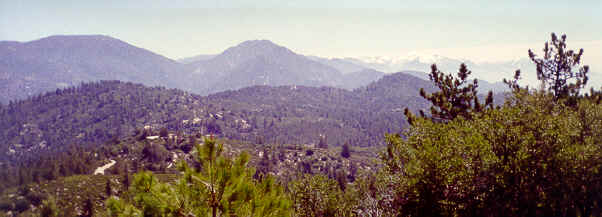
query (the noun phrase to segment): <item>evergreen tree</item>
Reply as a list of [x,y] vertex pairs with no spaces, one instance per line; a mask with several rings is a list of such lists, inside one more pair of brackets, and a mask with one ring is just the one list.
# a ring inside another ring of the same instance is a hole
[[182,178],[174,185],[167,184],[159,182],[149,171],[136,174],[131,188],[125,198],[111,198],[106,202],[109,215],[114,216],[225,216],[290,216],[290,210],[291,204],[283,190],[271,176],[266,176],[257,181],[252,178],[255,173],[254,169],[247,167],[249,156],[245,152],[234,159],[223,156],[224,149],[222,144],[216,144],[214,139],[206,138],[204,145],[196,144],[197,151],[197,159],[200,163],[200,168],[190,168],[185,162],[181,162],[178,167],[183,173]]
[[[465,64],[461,64],[456,77],[451,74],[446,74],[440,71],[434,63],[428,78],[435,83],[439,90],[431,94],[426,93],[422,87],[420,90],[420,95],[432,103],[430,111],[433,120],[440,121],[447,121],[452,120],[459,116],[468,119],[472,118],[472,113],[481,111],[487,107],[493,107],[493,94],[490,90],[484,104],[479,101],[477,91],[478,83],[475,78],[471,84],[467,79],[471,73]],[[413,121],[413,116],[407,107],[404,112],[411,124]],[[425,116],[424,112],[420,110],[421,116]]]
[[589,70],[589,66],[585,65],[580,67],[581,58],[584,51],[582,48],[577,52],[566,48],[566,35],[563,34],[560,39],[553,33],[551,33],[551,42],[546,42],[543,51],[543,58],[537,58],[537,55],[531,50],[529,50],[529,58],[535,63],[537,72],[537,77],[542,83],[546,85],[549,91],[551,91],[556,99],[578,95],[581,88],[586,86],[588,79],[587,74]]
[[168,130],[166,130],[168,129],[164,127],[160,129],[160,133],[159,134],[161,138],[167,138],[169,134]]
[[127,191],[127,190],[130,186],[130,174],[128,172],[127,167],[125,171],[123,174],[123,178],[121,182],[123,184],[123,188]]
[[94,205],[91,199],[89,198],[85,200],[83,207],[83,211],[82,216],[85,217],[90,217],[94,216]]
[[345,158],[349,158],[351,156],[350,147],[349,143],[347,141],[342,147],[341,156]]
[[108,178],[105,186],[105,192],[108,198],[109,197],[112,195],[112,190],[110,178],[109,180]]
[[340,169],[337,169],[335,173],[335,178],[338,184],[340,189],[343,191],[345,191],[347,187],[347,183],[348,183],[347,177],[344,170]]

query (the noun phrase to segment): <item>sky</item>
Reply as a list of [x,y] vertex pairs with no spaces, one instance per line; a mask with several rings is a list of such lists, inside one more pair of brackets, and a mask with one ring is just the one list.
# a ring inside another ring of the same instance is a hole
[[258,39],[267,39],[301,54],[328,57],[395,56],[420,53],[435,54],[478,61],[501,61],[527,57],[527,49],[531,48],[540,51],[552,32],[567,34],[569,47],[585,48],[584,61],[592,65],[596,62],[602,63],[602,1],[598,0],[528,0],[507,0],[501,1],[473,0],[440,1],[424,0],[420,1],[386,0],[377,1],[353,0],[342,1],[320,0],[289,1],[285,0],[215,0],[209,1],[187,0],[136,0],[132,1],[114,0],[97,1],[75,0],[30,1],[26,0],[16,1],[0,0],[0,40],[29,41],[57,34],[100,34],[114,37],[173,59],[188,57],[200,54],[216,54],[245,40]]

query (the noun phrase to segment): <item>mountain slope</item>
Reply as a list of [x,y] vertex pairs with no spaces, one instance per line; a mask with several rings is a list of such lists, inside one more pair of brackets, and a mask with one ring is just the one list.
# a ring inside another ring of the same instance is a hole
[[273,86],[295,84],[299,85],[318,86],[336,86],[340,84],[341,73],[336,69],[309,59],[304,56],[297,54],[286,48],[275,44],[267,40],[254,40],[252,41],[246,41],[236,46],[229,48],[220,54],[210,59],[197,61],[187,64],[191,73],[192,80],[196,77],[204,77],[205,80],[195,83],[194,86],[207,87],[200,93],[213,93],[229,89],[238,89],[244,87],[255,85],[266,85]]
[[178,62],[186,64],[195,62],[200,61],[208,60],[216,56],[217,55],[207,54],[201,54],[195,56],[183,58],[177,60]]
[[382,72],[371,69],[364,69],[362,70],[348,73],[343,75],[342,87],[346,89],[350,90],[368,85],[369,84],[376,81],[386,75]]
[[0,99],[0,103],[5,103],[10,100],[21,99],[48,91],[91,81],[108,80],[134,81],[149,85],[176,86],[181,76],[177,73],[182,71],[181,65],[174,61],[141,48],[136,47],[114,38],[98,35],[85,35],[81,36],[53,36],[34,41],[24,43],[16,42],[8,42],[0,43]]

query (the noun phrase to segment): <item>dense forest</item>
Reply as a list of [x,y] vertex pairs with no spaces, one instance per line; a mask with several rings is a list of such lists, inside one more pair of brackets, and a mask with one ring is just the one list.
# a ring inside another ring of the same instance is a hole
[[135,130],[147,127],[157,130],[162,127],[184,133],[211,133],[231,139],[250,141],[261,143],[316,144],[322,134],[330,145],[341,145],[348,142],[355,146],[372,146],[384,144],[382,138],[385,133],[398,133],[407,123],[401,115],[402,108],[409,107],[415,111],[428,107],[428,102],[417,95],[420,87],[433,91],[433,86],[426,81],[401,73],[389,75],[367,87],[351,91],[327,87],[284,86],[278,87],[256,86],[234,91],[228,91],[204,97],[178,90],[158,87],[146,87],[142,85],[117,81],[102,81],[82,84],[76,87],[61,89],[4,106],[0,108],[0,132],[0,159],[22,159],[61,150],[69,145],[92,146],[131,135]]

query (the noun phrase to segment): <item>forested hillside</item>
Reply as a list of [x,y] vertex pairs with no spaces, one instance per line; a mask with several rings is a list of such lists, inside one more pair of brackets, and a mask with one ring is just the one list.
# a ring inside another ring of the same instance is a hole
[[234,91],[228,91],[204,97],[178,90],[159,87],[146,87],[142,85],[117,81],[105,81],[82,84],[76,87],[61,89],[4,106],[0,108],[1,123],[2,159],[21,159],[41,153],[56,151],[73,144],[91,146],[132,134],[136,129],[165,127],[173,131],[181,131],[185,133],[213,133],[227,138],[264,143],[316,144],[323,136],[330,145],[341,145],[347,141],[354,146],[369,146],[382,145],[382,135],[399,132],[407,124],[400,112],[406,106],[415,111],[426,108],[428,103],[416,95],[421,87],[432,90],[432,86],[426,81],[400,73],[384,77],[378,82],[363,88],[352,91],[328,87],[283,86],[279,87],[257,86]]

